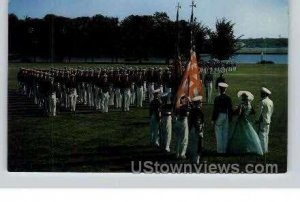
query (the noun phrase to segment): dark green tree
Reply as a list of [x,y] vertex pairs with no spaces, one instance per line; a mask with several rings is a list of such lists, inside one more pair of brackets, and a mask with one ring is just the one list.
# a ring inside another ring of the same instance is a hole
[[217,20],[216,25],[216,31],[213,31],[209,33],[210,37],[211,55],[215,58],[216,58],[220,60],[227,60],[235,54],[237,50],[237,46],[236,45],[239,39],[235,37],[234,32],[234,26],[235,24],[228,20],[224,18],[220,20]]

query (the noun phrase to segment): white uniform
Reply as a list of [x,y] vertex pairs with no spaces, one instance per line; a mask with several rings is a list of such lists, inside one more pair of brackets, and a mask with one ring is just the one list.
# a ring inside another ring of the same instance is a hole
[[76,108],[77,98],[78,97],[77,93],[76,88],[71,88],[70,91],[69,98],[71,110],[73,112],[75,112]]
[[124,111],[129,111],[130,103],[131,93],[129,88],[128,88],[124,90]]
[[[232,102],[231,98],[224,93],[223,93],[215,98],[213,114],[213,120],[215,124],[215,131],[217,143],[217,152],[220,153],[226,153],[227,151],[228,142],[229,126],[229,121],[230,117],[232,114]],[[219,83],[220,88],[221,87],[228,87],[228,85],[224,83]]]
[[227,113],[220,113],[215,123],[215,130],[217,142],[217,152],[220,153],[225,153],[227,152],[228,138],[229,120],[228,115]]
[[144,98],[143,100],[144,94],[144,87],[143,86],[139,86],[138,88],[137,86],[137,105],[138,107],[142,107],[143,106],[143,102]]
[[154,90],[154,83],[151,83],[149,86],[148,92],[149,94],[149,102],[151,102],[154,98],[154,92],[153,94]]
[[131,89],[130,103],[131,105],[135,105],[136,96],[135,85],[134,83],[131,84],[131,88],[130,91]]
[[102,93],[102,89],[97,86],[95,86],[95,106],[96,110],[101,110],[101,106],[102,98],[101,99]]
[[208,103],[212,103],[212,96],[213,86],[213,82],[209,82],[207,85],[208,97],[208,101],[207,99]]
[[122,95],[120,89],[121,88],[116,88],[115,93],[116,103],[115,107],[117,108],[121,108],[122,106]]
[[271,121],[271,119],[273,112],[273,101],[267,97],[266,98],[260,101],[259,112],[259,128],[258,135],[260,139],[262,148],[264,153],[267,153],[268,151],[269,133]]
[[102,92],[101,101],[101,105],[102,111],[103,113],[107,113],[108,112],[109,102],[109,92]]
[[84,82],[82,84],[82,89],[83,93],[82,91],[83,100],[83,104],[86,105],[88,104],[88,89],[87,85],[88,87],[88,83]]
[[49,110],[50,116],[51,116],[55,117],[56,115],[56,92],[53,92],[49,97]]
[[159,121],[156,116],[155,114],[152,114],[150,121],[150,136],[151,140],[150,140],[152,144],[157,146],[161,145],[159,143]]
[[170,113],[165,113],[164,115],[163,113],[162,120],[161,128],[162,136],[161,134],[162,140],[162,146],[164,147],[165,151],[170,151],[170,147],[172,135],[172,114]]
[[109,104],[110,106],[114,106],[114,100],[115,96],[113,95],[115,95],[114,90],[112,86],[110,86],[109,89],[109,97],[110,95],[109,100]]
[[180,117],[178,118],[176,123],[177,125],[177,137],[176,152],[176,156],[178,157],[185,158],[187,148],[188,144],[189,131],[188,124],[188,117],[186,116],[182,117]]

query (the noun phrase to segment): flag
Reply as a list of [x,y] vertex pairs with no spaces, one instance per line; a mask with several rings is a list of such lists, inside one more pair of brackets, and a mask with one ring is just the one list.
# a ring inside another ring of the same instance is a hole
[[200,74],[195,51],[191,51],[191,58],[182,78],[181,83],[178,89],[176,99],[176,108],[179,108],[180,104],[180,98],[185,95],[186,96],[190,97],[191,99],[195,97],[201,95],[202,97],[203,93],[203,89],[202,84],[200,77]]

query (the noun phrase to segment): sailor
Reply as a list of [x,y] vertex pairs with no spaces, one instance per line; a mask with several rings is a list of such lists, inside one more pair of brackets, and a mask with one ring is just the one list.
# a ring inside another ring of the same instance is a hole
[[153,95],[154,93],[154,98],[150,103],[150,132],[151,144],[155,146],[160,146],[160,141],[159,134],[160,136],[159,129],[160,122],[161,116],[161,106],[162,104],[160,98],[160,89],[156,89],[158,90],[154,90]]
[[104,74],[102,80],[103,78],[101,85],[102,92],[101,99],[101,105],[102,111],[103,113],[107,113],[108,112],[109,104],[109,85],[108,78],[107,74]]
[[88,105],[88,101],[89,95],[88,90],[89,86],[88,88],[89,84],[89,78],[88,71],[84,71],[82,79],[82,86],[83,94],[82,92],[83,96],[83,103],[84,105]]
[[87,89],[88,105],[89,107],[93,107],[94,105],[94,85],[93,87],[94,73],[92,69],[91,69],[88,74],[87,81],[88,79],[87,85]]
[[114,101],[115,97],[115,94],[113,84],[110,83],[109,86],[109,105],[110,107],[114,107],[115,99]]
[[220,95],[215,98],[214,103],[213,115],[212,120],[212,124],[214,125],[217,143],[217,152],[220,153],[226,153],[227,151],[228,142],[229,124],[230,119],[231,121],[232,113],[232,102],[231,98],[227,95],[226,94],[226,89],[228,88],[228,84],[224,83],[218,83],[219,87]]
[[212,98],[213,82],[213,74],[211,74],[211,70],[209,69],[207,74],[205,75],[204,79],[204,83],[206,90],[206,102],[210,104],[211,102],[212,104]]
[[269,135],[271,120],[273,113],[274,106],[273,105],[273,101],[268,97],[271,95],[271,91],[264,87],[261,90],[261,99],[259,107],[259,111],[258,116],[259,118],[257,122],[259,125],[258,129],[259,127],[258,135],[260,139],[261,145],[264,153],[268,153],[269,149],[268,150],[269,139]]
[[161,146],[166,152],[170,152],[170,147],[172,135],[172,108],[173,106],[169,99],[169,93],[165,93],[164,95],[163,93],[161,100],[162,100],[162,104],[161,115],[162,115],[161,122]]
[[130,92],[130,103],[131,105],[135,105],[136,98],[136,94],[135,83],[133,82],[131,83]]
[[77,86],[76,79],[75,75],[71,74],[67,85],[69,92],[69,100],[70,104],[69,104],[71,112],[75,112],[76,108],[77,98],[78,97],[76,88]]
[[123,96],[124,104],[123,108],[124,106],[124,111],[127,112],[129,111],[130,104],[130,100],[131,94],[130,89],[131,85],[128,73],[126,73],[124,77],[123,83],[122,88],[123,86]]
[[57,103],[56,94],[56,90],[54,84],[54,78],[52,77],[50,77],[49,84],[50,85],[48,91],[49,89],[48,97],[49,95],[49,116],[55,117],[56,115],[56,101]]
[[117,109],[122,108],[122,99],[123,97],[121,93],[121,85],[122,87],[121,75],[118,73],[119,74],[115,75],[115,99],[116,97],[115,108]]
[[154,94],[155,86],[154,82],[150,82],[148,88],[149,101],[151,102],[154,98]]
[[143,106],[144,88],[144,82],[142,78],[142,72],[138,72],[137,78],[136,78],[137,94],[137,107],[141,107]]
[[101,76],[99,71],[94,78],[94,89],[95,105],[95,110],[98,111],[96,110],[101,110],[102,96],[101,98],[102,94],[101,84],[102,80],[101,82]]
[[188,143],[189,132],[188,123],[188,118],[190,110],[190,98],[186,96],[182,96],[179,101],[180,103],[179,108],[177,114],[178,112],[177,124],[176,122],[177,126],[176,128],[178,129],[177,134],[176,154],[176,157],[180,159],[184,159],[186,158],[186,154]]
[[204,125],[204,115],[202,109],[202,96],[197,96],[192,99],[192,105],[189,119],[190,135],[190,144],[189,148],[191,155],[191,162],[194,163],[199,164],[202,153],[203,147],[203,139],[204,129],[203,131]]

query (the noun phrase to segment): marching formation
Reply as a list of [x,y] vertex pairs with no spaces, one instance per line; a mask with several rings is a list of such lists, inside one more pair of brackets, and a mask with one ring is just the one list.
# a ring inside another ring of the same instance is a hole
[[[57,69],[53,68],[49,70],[43,69],[31,69],[21,68],[17,75],[18,79],[19,89],[22,94],[33,98],[35,104],[44,110],[44,114],[48,116],[57,116],[57,110],[65,110],[75,112],[77,104],[82,104],[92,109],[106,113],[112,108],[121,109],[124,111],[130,111],[130,106],[143,107],[147,97],[150,103],[154,98],[154,89],[160,89],[160,93],[168,93],[168,101],[172,100],[174,86],[177,78],[174,72],[172,65],[167,68],[135,68],[131,67],[109,68],[100,68],[85,70],[81,68],[75,69],[69,69],[65,68]],[[214,63],[210,62],[205,64],[209,73],[214,67]],[[225,63],[217,63],[225,67]],[[232,66],[231,71],[237,70]],[[181,71],[184,72],[184,66],[182,66]],[[221,69],[217,70],[222,72]]]
[[[270,129],[271,119],[273,112],[273,101],[270,99],[271,91],[264,87],[261,90],[261,99],[256,124],[259,124],[256,131],[249,120],[250,115],[255,113],[251,103],[255,97],[248,91],[239,91],[237,95],[241,102],[234,108],[231,98],[225,93],[229,85],[223,82],[218,84],[219,95],[215,98],[212,117],[211,121],[215,131],[217,152],[221,154],[230,153],[242,154],[249,153],[261,155],[268,153],[268,138]],[[160,90],[155,90],[155,98],[150,104],[150,123],[151,127],[150,131],[151,141],[152,145],[159,147],[169,153],[172,134],[176,134],[176,156],[180,159],[186,159],[186,153],[189,153],[189,157],[192,163],[199,163],[203,151],[204,123],[204,115],[202,106],[203,100],[202,96],[197,96],[191,99],[185,95],[180,98],[180,105],[173,115],[172,104],[166,99],[167,94],[160,95]]]
[[18,74],[19,89],[21,93],[34,98],[34,103],[45,110],[45,114],[51,116],[56,116],[56,107],[63,108],[75,112],[76,108],[76,104],[83,104],[93,109],[101,111],[106,114],[110,108],[122,109],[129,112],[131,106],[143,107],[143,103],[146,99],[146,95],[151,102],[154,97],[154,88],[160,88],[161,92],[171,92],[172,84],[173,81],[171,72],[168,68],[164,69],[158,68],[149,68],[145,69],[139,68],[112,68],[106,69],[102,68],[86,70],[74,69],[55,69],[47,70],[29,69],[21,68]]
[[209,71],[212,73],[223,73],[235,71],[237,70],[237,65],[235,62],[229,61],[223,61],[215,60],[203,61],[201,60],[199,65],[201,66],[201,72],[205,74]]

